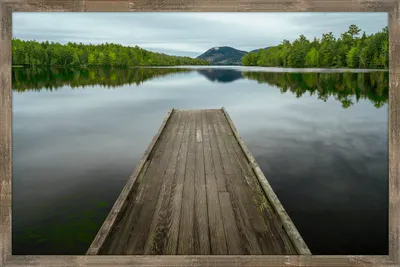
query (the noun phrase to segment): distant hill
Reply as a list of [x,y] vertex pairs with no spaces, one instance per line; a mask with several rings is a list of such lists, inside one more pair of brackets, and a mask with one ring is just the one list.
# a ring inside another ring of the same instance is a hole
[[[197,57],[197,59],[205,60],[209,62],[210,62],[211,65],[242,65],[242,57],[248,53],[250,53],[249,52],[236,49],[231,47],[226,46],[223,46],[219,47],[214,47],[208,50],[204,53]],[[262,49],[267,49],[270,47],[264,47],[266,48],[261,48],[250,51],[251,52],[257,52]]]
[[242,63],[242,57],[247,53],[246,51],[238,50],[234,48],[226,46],[221,46],[223,47],[215,47],[208,50],[204,53],[197,57],[197,59],[206,60],[212,65],[241,65]]
[[261,48],[250,51],[251,52],[257,52],[262,49],[267,49],[270,47],[264,47],[266,48]]

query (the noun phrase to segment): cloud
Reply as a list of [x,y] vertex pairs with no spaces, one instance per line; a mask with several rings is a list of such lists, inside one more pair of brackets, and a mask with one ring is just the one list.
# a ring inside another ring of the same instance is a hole
[[274,13],[270,12],[262,13],[199,13],[67,13],[62,12],[40,13],[30,13],[14,12],[13,17],[13,37],[26,40],[51,41],[63,43],[72,42],[92,43],[97,44],[107,42],[133,46],[137,45],[149,50],[177,55],[192,56],[194,57],[215,46],[230,46],[247,51],[262,47],[277,45],[284,39],[292,41],[302,33],[308,38],[321,37],[323,33],[332,32],[336,36],[347,30],[350,24],[355,24],[368,33],[374,33],[387,26],[388,18],[386,13],[305,13],[300,12],[292,13]]

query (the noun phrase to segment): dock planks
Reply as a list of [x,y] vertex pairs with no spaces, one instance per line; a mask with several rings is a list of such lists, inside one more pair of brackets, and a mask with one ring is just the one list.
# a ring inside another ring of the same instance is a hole
[[128,181],[89,249],[86,255],[141,255],[145,254],[164,255],[253,255],[261,254],[270,255],[311,254],[297,230],[283,208],[257,164],[245,146],[225,109],[211,110],[171,110],[162,125],[135,171]]

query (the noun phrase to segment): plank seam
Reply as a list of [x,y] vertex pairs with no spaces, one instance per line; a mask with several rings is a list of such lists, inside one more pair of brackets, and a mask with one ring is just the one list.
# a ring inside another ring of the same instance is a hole
[[[186,158],[184,171],[183,174],[184,179],[183,180],[182,193],[181,191],[182,197],[180,205],[181,206],[179,212],[178,229],[178,233],[176,249],[175,254],[177,254],[179,246],[181,235],[180,236],[181,219],[182,213],[183,207],[182,209],[183,202],[183,198],[184,186],[186,178],[186,173],[187,167],[186,169],[187,161],[187,156],[189,152],[189,144],[190,132],[191,128],[190,115],[187,122],[188,126],[188,138],[187,143],[188,149],[187,147],[185,158]],[[181,112],[186,110],[179,110]]]
[[[210,252],[211,254],[211,236],[209,226],[209,215],[208,198],[208,194],[206,176],[207,176],[206,172],[205,161],[206,161],[205,156],[205,152],[204,154],[205,148],[204,141],[204,137],[205,117],[204,119],[205,114],[203,113],[200,114],[201,121],[201,125],[202,125],[201,129],[203,145],[202,144],[203,152],[203,161],[204,175],[203,180],[204,178],[205,192],[205,199],[207,216],[208,238],[209,242]],[[207,130],[207,135],[208,133],[208,128]]]
[[[215,182],[217,196],[216,201],[221,210],[221,207],[219,199],[219,192],[221,192],[218,187],[217,178],[216,165],[214,160],[215,152],[212,148],[211,134],[213,130],[213,126],[209,127],[208,123],[212,123],[212,117],[210,122],[210,118],[205,112],[203,117],[206,124],[204,125],[206,131],[207,129],[208,143],[210,147],[210,155],[212,160],[211,160],[213,168],[213,173],[210,175],[213,175]],[[208,215],[208,224],[210,239],[210,249],[211,253],[215,252],[214,250],[213,252],[212,240],[211,236],[212,236],[211,232],[212,232],[210,220],[210,212]],[[223,232],[224,236],[224,242],[225,246],[227,252],[228,250],[228,246],[225,234],[225,232]],[[211,182],[207,182],[207,174],[205,174],[206,180],[207,194],[207,196],[209,192],[208,188],[208,184]],[[224,223],[222,219],[222,215],[221,213],[221,219],[222,227],[224,230],[225,226]],[[207,210],[209,213],[208,202],[208,197],[207,200]],[[220,153],[217,153],[217,156],[220,156]],[[218,145],[216,147],[218,150]],[[209,110],[212,111],[214,110]],[[211,132],[210,130],[211,127]]]

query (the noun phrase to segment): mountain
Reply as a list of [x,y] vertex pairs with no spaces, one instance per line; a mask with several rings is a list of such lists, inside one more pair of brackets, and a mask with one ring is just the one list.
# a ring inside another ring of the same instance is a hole
[[270,47],[264,47],[266,48],[261,48],[250,51],[250,53],[253,52],[257,52],[262,49],[267,49]]
[[242,63],[242,57],[248,52],[244,51],[238,50],[234,48],[226,46],[221,46],[223,47],[215,47],[208,50],[204,53],[197,57],[197,59],[207,60],[212,65],[241,65]]

